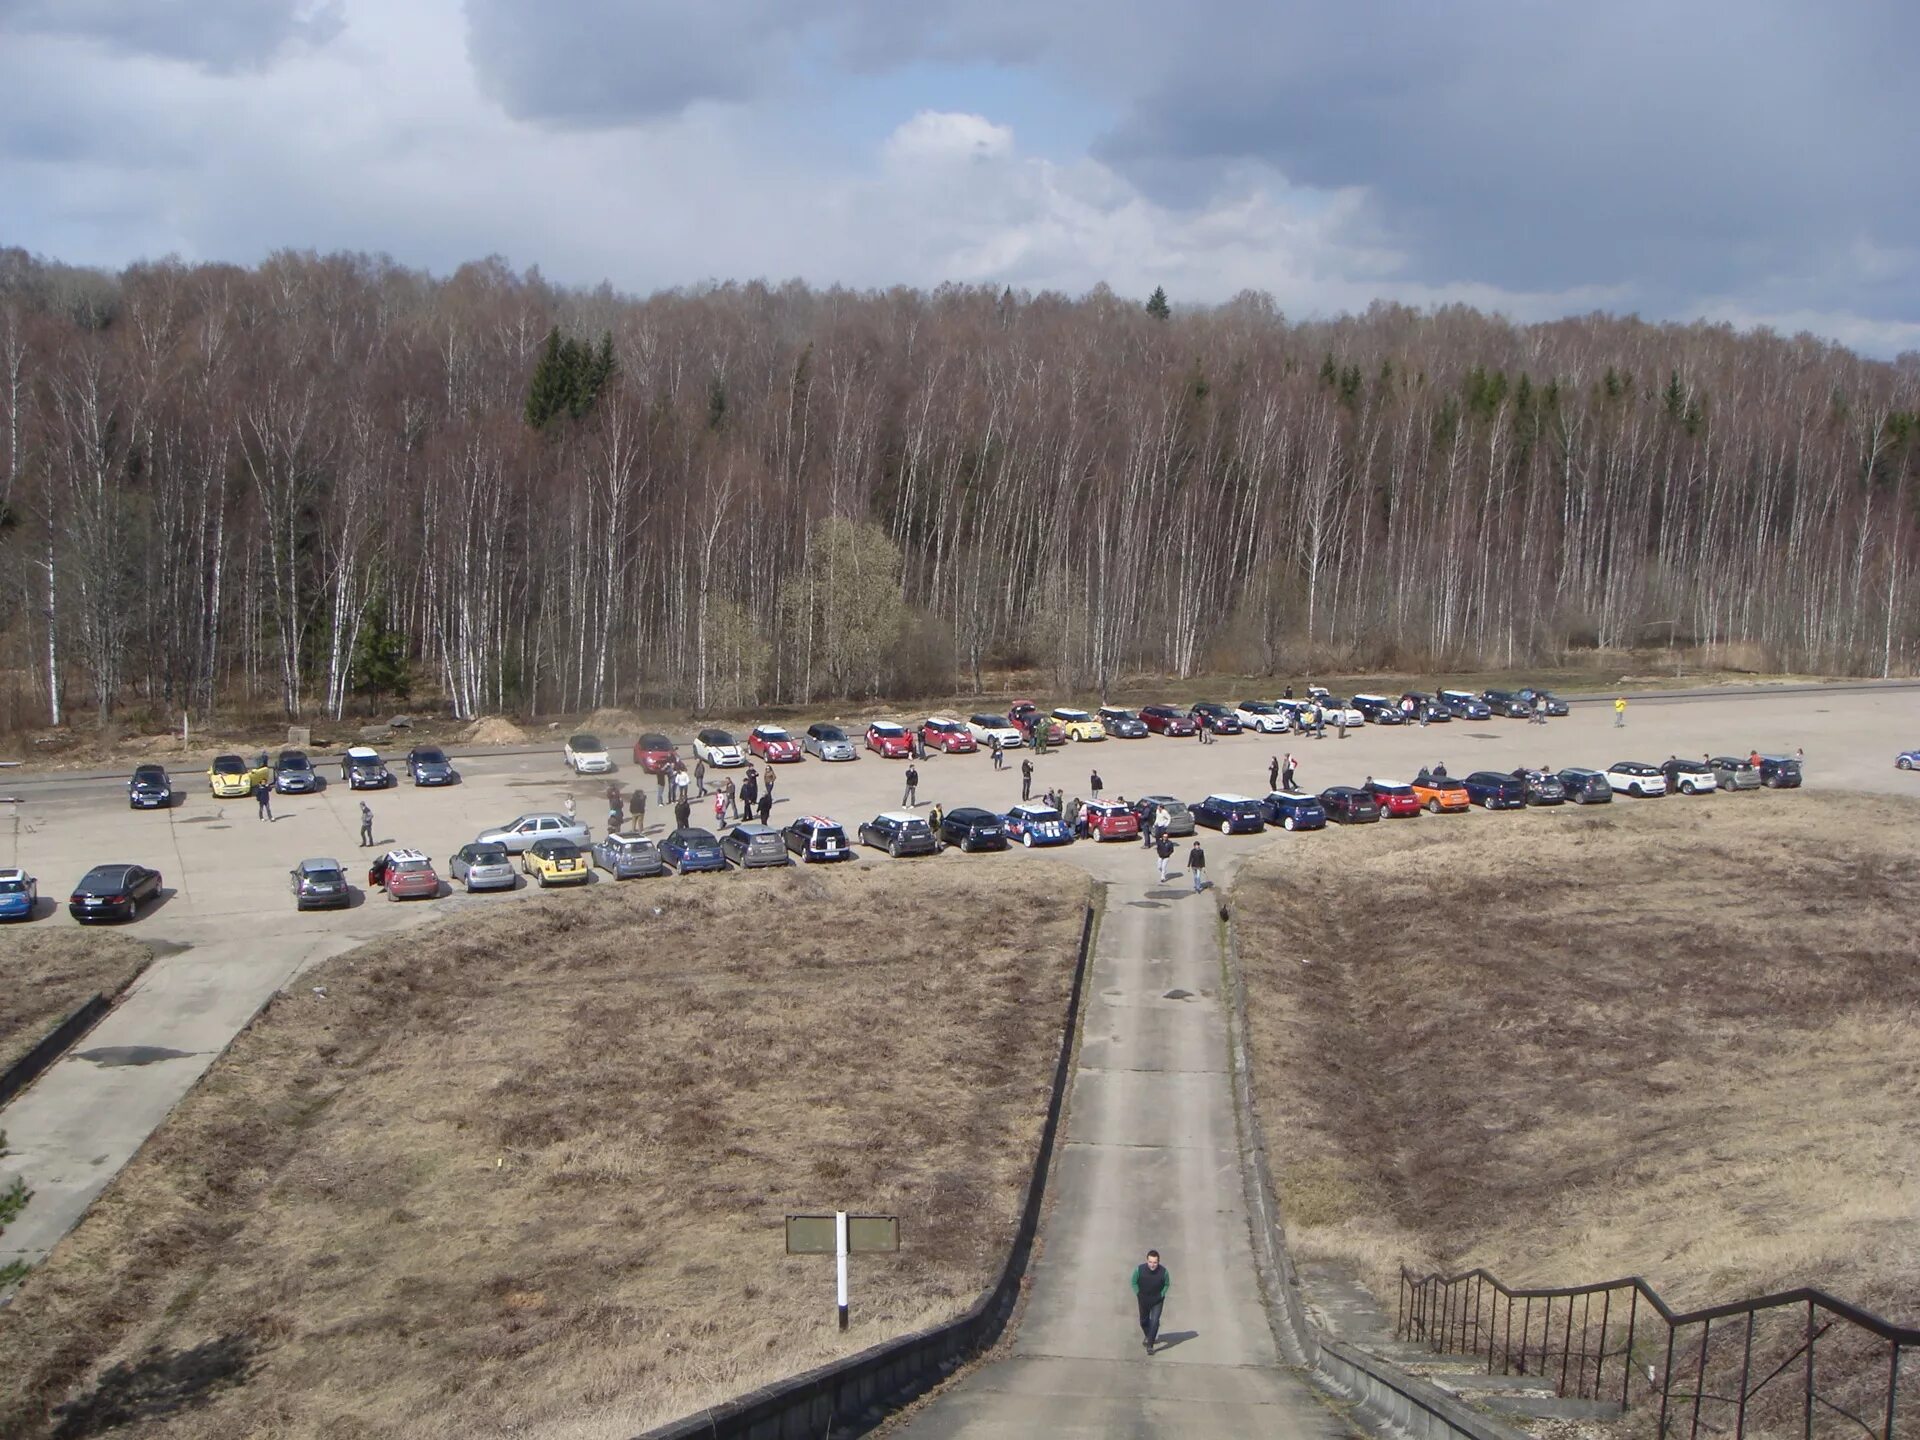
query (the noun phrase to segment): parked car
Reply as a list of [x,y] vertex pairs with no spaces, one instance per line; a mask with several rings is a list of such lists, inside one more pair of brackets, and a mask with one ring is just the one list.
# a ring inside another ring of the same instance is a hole
[[1423,768],[1410,783],[1416,797],[1429,814],[1448,812],[1464,812],[1470,808],[1471,798],[1465,784],[1451,777],[1438,776]]
[[694,745],[696,759],[704,761],[710,768],[737,768],[748,764],[745,752],[729,731],[717,728],[705,728],[697,733]]
[[142,764],[136,768],[128,782],[129,807],[134,809],[171,808],[174,794],[169,775],[163,767],[157,764]]
[[980,712],[969,716],[967,724],[970,733],[981,748],[990,747],[994,738],[998,737],[1003,750],[1018,748],[1026,742],[1021,730],[1013,725],[1006,715],[990,712]]
[[1515,693],[1531,708],[1535,708],[1538,701],[1544,700],[1546,713],[1550,716],[1561,717],[1569,715],[1569,706],[1566,702],[1549,691],[1532,687],[1525,687]]
[[469,893],[492,890],[514,890],[518,882],[511,854],[506,846],[497,842],[473,841],[459,848],[449,862],[451,879],[460,881]]
[[1140,720],[1152,734],[1187,737],[1195,735],[1199,726],[1192,715],[1169,705],[1148,705],[1139,711]]
[[1190,806],[1196,825],[1219,830],[1224,834],[1261,832],[1265,830],[1266,810],[1262,802],[1251,797],[1231,793],[1210,795]]
[[1521,767],[1511,773],[1525,787],[1527,804],[1535,806],[1546,806],[1563,804],[1567,798],[1566,788],[1557,774],[1551,771]]
[[1759,757],[1758,769],[1763,785],[1772,788],[1800,788],[1803,782],[1802,766],[1795,757],[1775,755],[1763,755]]
[[1338,697],[1329,696],[1316,702],[1324,713],[1326,726],[1336,727],[1343,723],[1350,729],[1361,727],[1365,722],[1364,713],[1349,701]]
[[1259,700],[1243,700],[1234,703],[1233,712],[1244,730],[1259,733],[1283,733],[1291,728],[1291,715],[1275,704]]
[[412,785],[425,787],[458,784],[459,776],[445,752],[437,746],[425,745],[411,749],[406,758],[406,766]]
[[1042,802],[1020,802],[1006,812],[1004,824],[1009,838],[1027,847],[1071,844],[1074,837],[1059,809]]
[[1531,715],[1532,706],[1516,692],[1496,689],[1483,691],[1480,698],[1494,715],[1506,718],[1525,719]]
[[1361,788],[1374,799],[1385,818],[1416,818],[1421,814],[1422,802],[1410,784],[1369,779]]
[[804,750],[827,762],[850,761],[857,759],[857,752],[852,741],[839,726],[823,722],[810,725],[802,742]]
[[1456,719],[1481,720],[1491,718],[1492,711],[1483,699],[1469,692],[1457,690],[1440,690],[1437,695],[1436,700]]
[[615,767],[605,746],[597,736],[587,732],[580,732],[568,737],[563,752],[564,763],[577,775],[600,774],[611,773]]
[[671,831],[659,845],[661,859],[681,874],[709,871],[725,871],[727,863],[717,838],[709,831],[695,826]]
[[389,900],[433,898],[438,897],[440,882],[428,856],[420,852],[408,849],[398,849],[376,857],[369,869],[368,887],[385,889]]
[[1465,776],[1463,781],[1470,801],[1488,810],[1509,809],[1524,809],[1527,804],[1526,785],[1509,773],[1489,771],[1478,771]]
[[938,853],[938,844],[926,819],[917,813],[904,812],[883,812],[859,826],[859,839],[862,844],[887,851],[894,858]]
[[1913,749],[1902,752],[1896,756],[1896,769],[1910,771],[1920,767],[1920,749]]
[[274,770],[273,789],[280,794],[313,793],[321,788],[321,780],[308,756],[301,750],[282,750],[276,760]]
[[1106,731],[1101,721],[1085,710],[1071,707],[1056,707],[1047,718],[1062,728],[1068,740],[1077,742],[1084,741],[1100,741],[1107,738]]
[[1010,722],[1020,733],[1027,744],[1032,746],[1036,730],[1044,734],[1046,743],[1050,747],[1064,746],[1067,742],[1067,732],[1061,725],[1042,714],[1037,706],[1031,702],[1018,702],[1009,708],[1008,715]]
[[1718,789],[1717,779],[1710,765],[1705,762],[1671,757],[1659,767],[1666,780],[1669,793],[1676,791],[1689,795],[1711,793]]
[[352,746],[344,753],[341,766],[342,778],[351,790],[388,788],[397,784],[396,779],[375,748],[364,746]]
[[1403,702],[1411,701],[1413,705],[1413,719],[1417,723],[1424,714],[1428,723],[1447,723],[1453,718],[1450,710],[1432,695],[1425,692],[1407,691],[1400,697]]
[[801,761],[804,753],[801,743],[779,725],[763,724],[750,729],[747,744],[748,751],[770,763],[788,763]]
[[1352,706],[1359,711],[1366,722],[1378,725],[1402,725],[1405,717],[1399,702],[1383,695],[1371,694],[1357,694],[1352,697]]
[[912,754],[911,738],[907,730],[900,724],[888,721],[875,721],[867,727],[864,738],[865,748],[878,754],[884,758],[907,758]]
[[1350,786],[1333,786],[1321,792],[1319,798],[1328,821],[1344,824],[1371,823],[1381,820],[1381,812],[1377,802],[1365,790]]
[[790,822],[781,832],[787,849],[800,857],[802,863],[827,862],[852,859],[853,852],[842,826],[831,818],[820,815],[803,815]]
[[1758,769],[1747,758],[1722,756],[1710,758],[1707,762],[1714,775],[1717,787],[1723,791],[1745,790],[1761,788],[1762,783]]
[[657,775],[670,768],[678,757],[677,747],[668,737],[656,732],[649,732],[642,735],[635,743],[633,750],[633,760],[646,774]]
[[943,814],[938,838],[945,844],[955,846],[964,852],[1008,849],[1009,842],[1003,818],[999,814],[980,807],[960,807]]
[[1217,735],[1235,735],[1243,733],[1244,729],[1234,709],[1216,702],[1197,702],[1191,708],[1191,713],[1196,723]]
[[1194,835],[1196,827],[1192,813],[1184,802],[1174,797],[1165,795],[1148,795],[1140,798],[1132,804],[1143,828],[1152,828],[1157,812],[1164,810],[1168,819],[1167,835],[1177,837]]
[[345,908],[351,905],[351,891],[344,868],[338,860],[327,858],[304,859],[290,871],[291,885],[298,912],[314,908]]
[[948,754],[977,753],[978,746],[969,728],[960,721],[944,716],[934,716],[925,720],[920,728],[922,745],[928,751],[939,750]]
[[133,921],[142,902],[158,897],[161,886],[160,872],[137,864],[114,863],[92,867],[71,891],[69,906],[71,917],[82,923],[116,919]]
[[741,869],[783,867],[792,864],[781,831],[772,826],[755,822],[741,822],[726,830],[719,839],[722,852],[729,862]]
[[1120,707],[1103,707],[1096,713],[1108,736],[1122,739],[1145,738],[1150,732],[1138,714],[1132,710]]
[[655,841],[644,837],[610,833],[595,842],[590,850],[594,864],[617,880],[658,876],[667,872]]
[[566,839],[579,846],[591,844],[590,828],[586,825],[556,813],[538,812],[520,816],[502,826],[486,831],[475,837],[477,842],[502,844],[509,852],[520,854],[539,839]]
[[1613,791],[1605,773],[1582,767],[1569,767],[1558,772],[1558,777],[1561,781],[1568,799],[1579,805],[1611,802]]
[[1083,806],[1078,818],[1078,834],[1094,841],[1138,839],[1140,833],[1139,820],[1130,807],[1117,801],[1090,801]]
[[264,763],[251,764],[238,755],[224,754],[216,757],[211,763],[208,772],[210,791],[215,798],[243,798],[251,794],[256,785],[270,781],[271,772]]
[[1289,831],[1323,829],[1327,822],[1326,811],[1317,796],[1300,792],[1272,791],[1266,796],[1264,802],[1268,823]]
[[590,883],[592,866],[588,850],[571,840],[558,838],[543,838],[535,841],[521,853],[520,867],[541,889],[562,885],[585,885]]
[[38,898],[36,878],[27,874],[22,868],[0,868],[0,921],[28,921],[34,917]]
[[1605,773],[1610,788],[1616,793],[1631,795],[1637,798],[1651,798],[1665,795],[1667,788],[1666,776],[1656,767],[1642,762],[1622,761],[1611,765]]

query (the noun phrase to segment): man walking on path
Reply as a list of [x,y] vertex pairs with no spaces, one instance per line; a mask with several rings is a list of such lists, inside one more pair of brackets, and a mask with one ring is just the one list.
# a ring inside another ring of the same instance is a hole
[[1194,894],[1200,892],[1206,887],[1205,869],[1206,857],[1197,837],[1188,855],[1188,867],[1191,873]]
[[373,831],[373,814],[367,802],[363,799],[360,803],[360,833],[359,844],[363,847],[371,846],[374,842]]
[[904,787],[902,805],[909,808],[913,807],[916,803],[916,793],[919,777],[919,773],[914,763],[910,761],[904,775]]
[[271,806],[272,789],[269,783],[261,780],[254,788],[253,793],[257,803],[257,817],[271,822],[273,818]]
[[1033,773],[1033,762],[1029,759],[1023,759],[1021,766],[1022,783],[1021,796],[1022,801],[1028,801],[1031,797],[1031,788]]
[[706,782],[707,767],[704,757],[697,757],[694,769],[694,777],[698,790],[699,797],[705,797],[708,793]]
[[1269,790],[1274,791],[1279,788],[1280,770],[1280,762],[1277,756],[1271,757],[1268,774]]
[[1136,1267],[1131,1278],[1131,1286],[1136,1298],[1144,1347],[1150,1356],[1159,1334],[1164,1303],[1170,1288],[1170,1272],[1161,1264],[1159,1251],[1150,1249],[1143,1264]]
[[1163,885],[1168,879],[1168,865],[1175,852],[1174,842],[1163,832],[1161,832],[1154,847],[1158,862],[1158,878]]
[[1624,696],[1620,696],[1614,701],[1615,721],[1615,728],[1620,728],[1624,726],[1625,715],[1628,702]]

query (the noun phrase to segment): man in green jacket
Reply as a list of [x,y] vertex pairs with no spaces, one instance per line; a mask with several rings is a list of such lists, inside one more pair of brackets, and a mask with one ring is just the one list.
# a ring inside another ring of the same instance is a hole
[[1136,1298],[1145,1349],[1151,1355],[1159,1334],[1163,1305],[1170,1288],[1170,1273],[1161,1263],[1159,1251],[1150,1249],[1143,1264],[1136,1267],[1131,1276],[1131,1286]]

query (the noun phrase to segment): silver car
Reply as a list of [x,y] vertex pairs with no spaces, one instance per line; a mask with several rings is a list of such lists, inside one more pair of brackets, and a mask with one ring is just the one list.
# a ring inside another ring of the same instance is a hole
[[468,892],[499,889],[512,891],[518,883],[510,854],[506,846],[497,842],[478,840],[461,847],[450,860],[451,878],[463,882]]
[[767,866],[785,866],[790,864],[786,843],[780,831],[760,823],[744,822],[729,829],[720,839],[720,848],[726,858],[740,868],[757,868]]
[[1158,811],[1165,811],[1168,818],[1168,836],[1190,836],[1195,834],[1195,820],[1188,806],[1177,798],[1163,795],[1150,795],[1142,798],[1133,805],[1137,813],[1142,815],[1143,825],[1150,829]]
[[802,740],[803,750],[825,761],[852,761],[857,759],[857,752],[853,743],[839,726],[822,722],[809,726]]
[[565,839],[583,848],[590,846],[591,836],[589,827],[556,813],[536,813],[521,816],[500,827],[482,833],[474,838],[477,842],[502,844],[511,853],[520,854],[540,839]]

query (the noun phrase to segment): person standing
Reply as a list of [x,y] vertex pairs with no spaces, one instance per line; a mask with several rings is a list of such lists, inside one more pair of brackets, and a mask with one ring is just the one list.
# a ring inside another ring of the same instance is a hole
[[361,847],[368,847],[374,843],[373,830],[373,814],[368,803],[363,799],[360,803],[360,832],[359,843]]
[[568,827],[575,825],[576,811],[576,801],[573,793],[568,793],[563,804],[563,808]]
[[624,802],[617,786],[609,786],[607,793],[608,816],[607,825],[608,836],[618,834],[621,829],[625,811]]
[[1175,852],[1174,842],[1163,831],[1159,834],[1154,847],[1158,862],[1158,875],[1160,882],[1164,884],[1168,878],[1168,866]]
[[1270,760],[1268,773],[1269,791],[1276,791],[1279,787],[1280,774],[1281,768],[1278,756],[1272,756]]
[[1188,867],[1191,873],[1194,894],[1199,893],[1206,887],[1205,869],[1206,859],[1201,843],[1196,836],[1187,858]]
[[271,806],[272,789],[270,784],[263,780],[255,785],[253,794],[257,804],[257,817],[271,822],[273,818]]
[[644,833],[645,823],[646,799],[642,788],[636,786],[629,796],[629,806],[632,819],[631,831],[636,834]]
[[1533,701],[1530,723],[1542,725],[1547,724],[1547,710],[1545,698],[1537,695]]
[[1097,803],[1100,799],[1103,788],[1102,779],[1097,769],[1093,769],[1090,776],[1090,792],[1092,800]]
[[708,793],[706,782],[707,765],[704,757],[697,757],[694,769],[694,779],[697,786],[699,797],[705,797]]
[[1615,722],[1615,728],[1623,728],[1625,721],[1625,716],[1628,702],[1624,696],[1618,696],[1614,702]]
[[712,806],[714,811],[716,827],[720,826],[727,817],[727,811],[725,795],[721,790],[714,790],[712,798]]
[[1158,1250],[1149,1249],[1143,1264],[1136,1267],[1131,1278],[1131,1287],[1136,1298],[1145,1351],[1151,1356],[1159,1334],[1164,1304],[1170,1289],[1170,1273],[1162,1263]]
[[762,825],[768,824],[774,801],[772,793],[768,790],[761,793],[758,803],[758,819]]
[[1005,756],[1000,736],[996,733],[990,737],[990,746],[993,768],[997,771],[1004,770]]
[[655,771],[656,791],[656,802],[665,803],[667,798],[667,786],[671,767],[667,764],[662,764],[660,768]]
[[1281,773],[1281,789],[1287,792],[1294,792],[1297,763],[1297,759],[1288,751],[1283,763]]
[[1031,787],[1034,769],[1031,758],[1024,758],[1021,765],[1022,784],[1021,789],[1021,798],[1023,802],[1031,799]]
[[1339,709],[1337,717],[1337,724],[1338,738],[1343,741],[1347,736],[1347,713],[1343,704]]
[[750,767],[740,786],[739,796],[742,818],[751,814],[759,793],[756,771]]
[[916,795],[919,773],[916,765],[910,760],[904,775],[904,787],[902,805],[911,809],[917,802]]
[[676,828],[684,830],[689,826],[691,810],[690,802],[683,791],[675,801],[675,810]]
[[771,803],[775,788],[776,773],[770,761],[765,770],[761,792],[764,799]]

